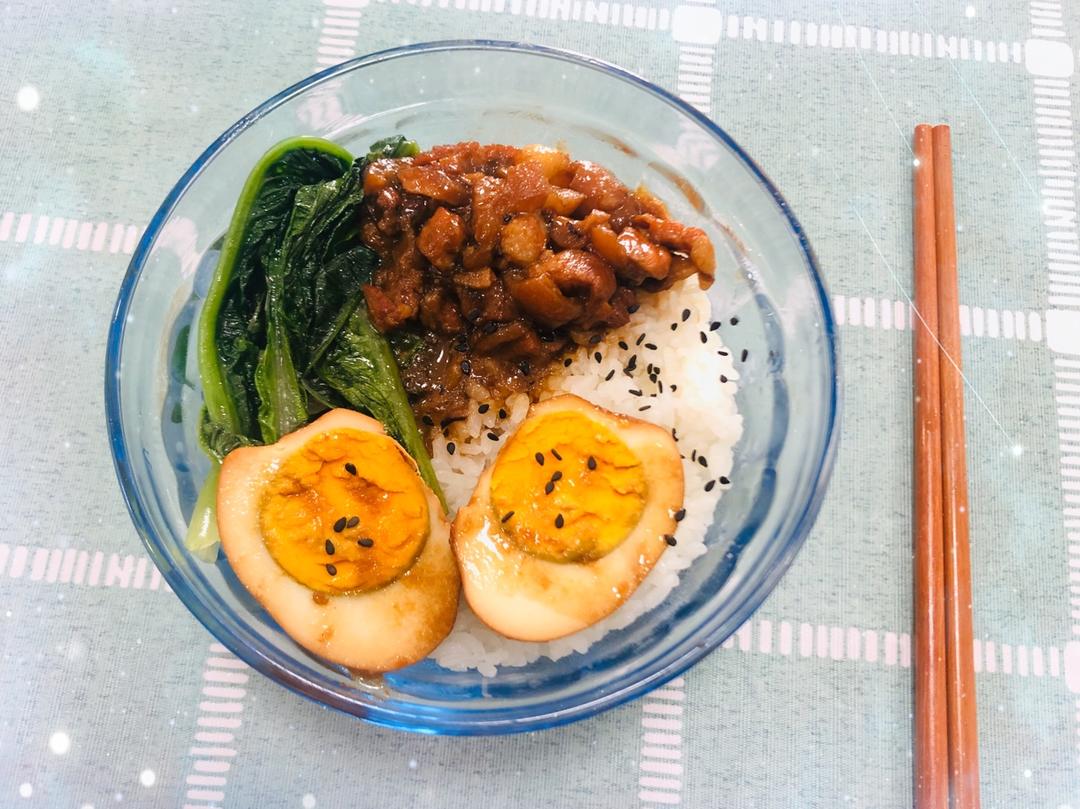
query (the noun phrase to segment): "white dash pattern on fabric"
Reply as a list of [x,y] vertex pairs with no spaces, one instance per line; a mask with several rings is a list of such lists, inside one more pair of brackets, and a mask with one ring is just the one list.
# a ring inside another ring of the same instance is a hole
[[244,709],[245,686],[249,678],[247,665],[232,655],[224,646],[216,642],[210,644],[202,675],[203,684],[192,745],[189,749],[190,768],[185,778],[184,809],[208,809],[223,803],[229,772],[237,755],[237,733],[242,724],[241,715]]
[[646,806],[665,805],[678,805],[681,801],[683,766],[682,761],[683,721],[685,694],[685,679],[678,676],[642,699],[642,729],[638,779],[639,799]]
[[916,31],[782,19],[724,13],[717,8],[703,8],[704,2],[677,6],[672,15],[672,31],[676,41],[715,45],[722,39],[746,41],[772,45],[873,52],[882,55],[1017,65],[1025,63],[1025,43]]
[[423,8],[434,8],[471,12],[505,14],[547,20],[570,21],[610,25],[647,30],[668,30],[672,13],[666,8],[657,8],[641,3],[619,2],[593,2],[589,0],[377,0],[381,4],[411,6]]
[[[997,309],[961,304],[959,310],[961,334],[965,337],[996,338],[1019,341],[1040,342],[1044,339],[1044,326],[1048,318],[1046,313],[1016,309]],[[832,313],[838,325],[889,330],[911,331],[914,316],[910,305],[907,301],[869,296],[861,297],[837,294],[832,296]]]
[[132,255],[144,230],[142,226],[115,222],[91,221],[45,215],[5,211],[0,214],[0,243],[31,244],[88,252]]
[[[1054,354],[1055,400],[1058,431],[1063,522],[1067,540],[1068,564],[1066,574],[1069,596],[1072,640],[1066,643],[1060,655],[1055,648],[1049,656],[1023,653],[1020,649],[1001,651],[1001,671],[1017,671],[1022,677],[1049,668],[1055,671],[1062,668],[1067,686],[1072,694],[1080,694],[1080,596],[1080,402],[1080,235],[1077,228],[1077,203],[1076,194],[1077,156],[1073,134],[1072,89],[1075,55],[1067,40],[1063,19],[1064,5],[1054,0],[1034,0],[1029,5],[1032,47],[1026,65],[1032,77],[1039,185],[1047,275],[1046,343]],[[986,659],[986,668],[997,667],[997,660]],[[1080,736],[1080,711],[1073,717]],[[1080,740],[1074,748],[1080,752]]]
[[323,16],[321,20],[317,50],[316,63],[320,68],[336,65],[357,55],[357,42],[360,30],[360,19],[363,7],[368,5],[368,0],[323,0]]
[[19,579],[40,583],[126,589],[169,590],[158,569],[144,554],[121,554],[70,548],[48,548],[0,543],[0,578]]
[[[911,638],[909,633],[884,630],[766,619],[758,619],[747,622],[721,645],[720,649],[796,658],[812,658],[873,664],[883,667],[911,668]],[[1073,677],[1080,685],[1080,643],[1076,643],[1076,651],[1069,657],[1074,641],[1067,642],[1064,647],[1001,643],[986,639],[975,639],[972,651],[976,672],[1042,678]]]

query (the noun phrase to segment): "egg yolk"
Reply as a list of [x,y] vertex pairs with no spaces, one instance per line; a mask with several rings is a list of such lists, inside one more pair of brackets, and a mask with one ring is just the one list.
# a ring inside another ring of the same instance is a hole
[[503,536],[523,551],[555,562],[584,562],[599,559],[617,547],[635,527],[643,511],[647,490],[643,464],[614,431],[579,412],[559,412],[526,421],[499,454],[492,472],[490,490],[494,524],[498,525]]
[[319,435],[281,462],[264,490],[259,515],[261,534],[271,556],[291,576],[314,591],[328,594],[372,590],[388,584],[407,571],[421,552],[429,531],[428,505],[421,479],[396,443],[384,435],[358,430],[338,430]]

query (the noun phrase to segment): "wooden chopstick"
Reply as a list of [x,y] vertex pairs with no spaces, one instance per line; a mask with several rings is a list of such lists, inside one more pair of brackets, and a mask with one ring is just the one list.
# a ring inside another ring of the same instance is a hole
[[946,685],[950,782],[953,809],[980,809],[976,702],[973,651],[972,594],[969,537],[967,472],[966,467],[963,384],[961,361],[956,241],[950,127],[938,124],[932,132],[936,239],[939,366],[941,413],[941,439],[943,518]]
[[945,644],[940,402],[937,336],[938,325],[936,234],[933,137],[931,127],[921,124],[915,129],[914,212],[915,303],[914,342],[914,575],[914,752],[915,809],[948,809],[949,786]]

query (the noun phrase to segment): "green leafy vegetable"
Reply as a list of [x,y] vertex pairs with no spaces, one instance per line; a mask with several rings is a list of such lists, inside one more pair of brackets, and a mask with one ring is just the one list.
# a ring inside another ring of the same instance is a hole
[[210,419],[208,411],[204,408],[201,414],[198,437],[200,446],[207,455],[218,462],[222,461],[227,454],[238,447],[257,445],[257,441],[240,436],[217,424]]
[[198,325],[198,355],[205,405],[199,429],[200,444],[215,462],[197,502],[189,529],[188,547],[208,556],[216,543],[216,480],[220,462],[235,448],[272,442],[305,424],[322,409],[345,406],[360,409],[378,419],[415,459],[426,482],[443,499],[388,343],[371,325],[361,292],[377,265],[377,256],[359,242],[358,219],[363,197],[363,170],[371,160],[416,155],[417,145],[398,135],[374,143],[365,157],[354,161],[338,145],[315,138],[295,138],[277,145],[260,160],[244,185]]
[[399,135],[382,139],[372,144],[366,157],[367,162],[387,158],[399,158],[415,156],[420,151],[418,146],[414,141],[408,140],[403,136]]
[[[358,211],[363,199],[363,161],[358,161],[343,175],[333,180],[299,189],[281,247],[268,265],[268,278],[281,277],[283,296],[279,303],[292,343],[298,365],[303,371],[315,363],[340,329],[361,297],[361,285],[369,281],[378,257],[364,246],[356,244]],[[271,300],[266,308],[271,311]]]
[[215,562],[220,539],[217,526],[216,513],[217,486],[220,472],[220,463],[215,460],[195,504],[185,540],[186,548],[205,562]]
[[256,384],[256,371],[266,340],[266,319],[263,308],[268,286],[264,263],[278,247],[298,188],[339,177],[349,165],[352,157],[334,143],[315,138],[303,137],[285,141],[272,148],[254,168],[244,186],[225,238],[218,266],[204,303],[198,327],[198,357],[204,400],[212,422],[219,427],[248,438],[258,438],[260,399]]

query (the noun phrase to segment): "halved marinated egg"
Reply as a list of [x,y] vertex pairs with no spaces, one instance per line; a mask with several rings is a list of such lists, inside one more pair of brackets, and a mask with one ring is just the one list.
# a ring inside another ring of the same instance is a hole
[[270,446],[235,449],[222,463],[218,492],[218,524],[222,547],[236,576],[293,640],[316,655],[351,668],[373,672],[393,670],[424,659],[452,629],[458,604],[459,578],[449,543],[449,526],[438,499],[420,477],[412,458],[385,432],[378,420],[341,408],[328,413]]
[[678,449],[670,433],[654,424],[606,411],[576,396],[562,395],[537,404],[481,476],[469,503],[457,513],[451,537],[460,568],[465,597],[475,614],[492,629],[508,637],[528,641],[547,641],[581,630],[609,615],[632,594],[671,542],[684,495],[683,473]]

